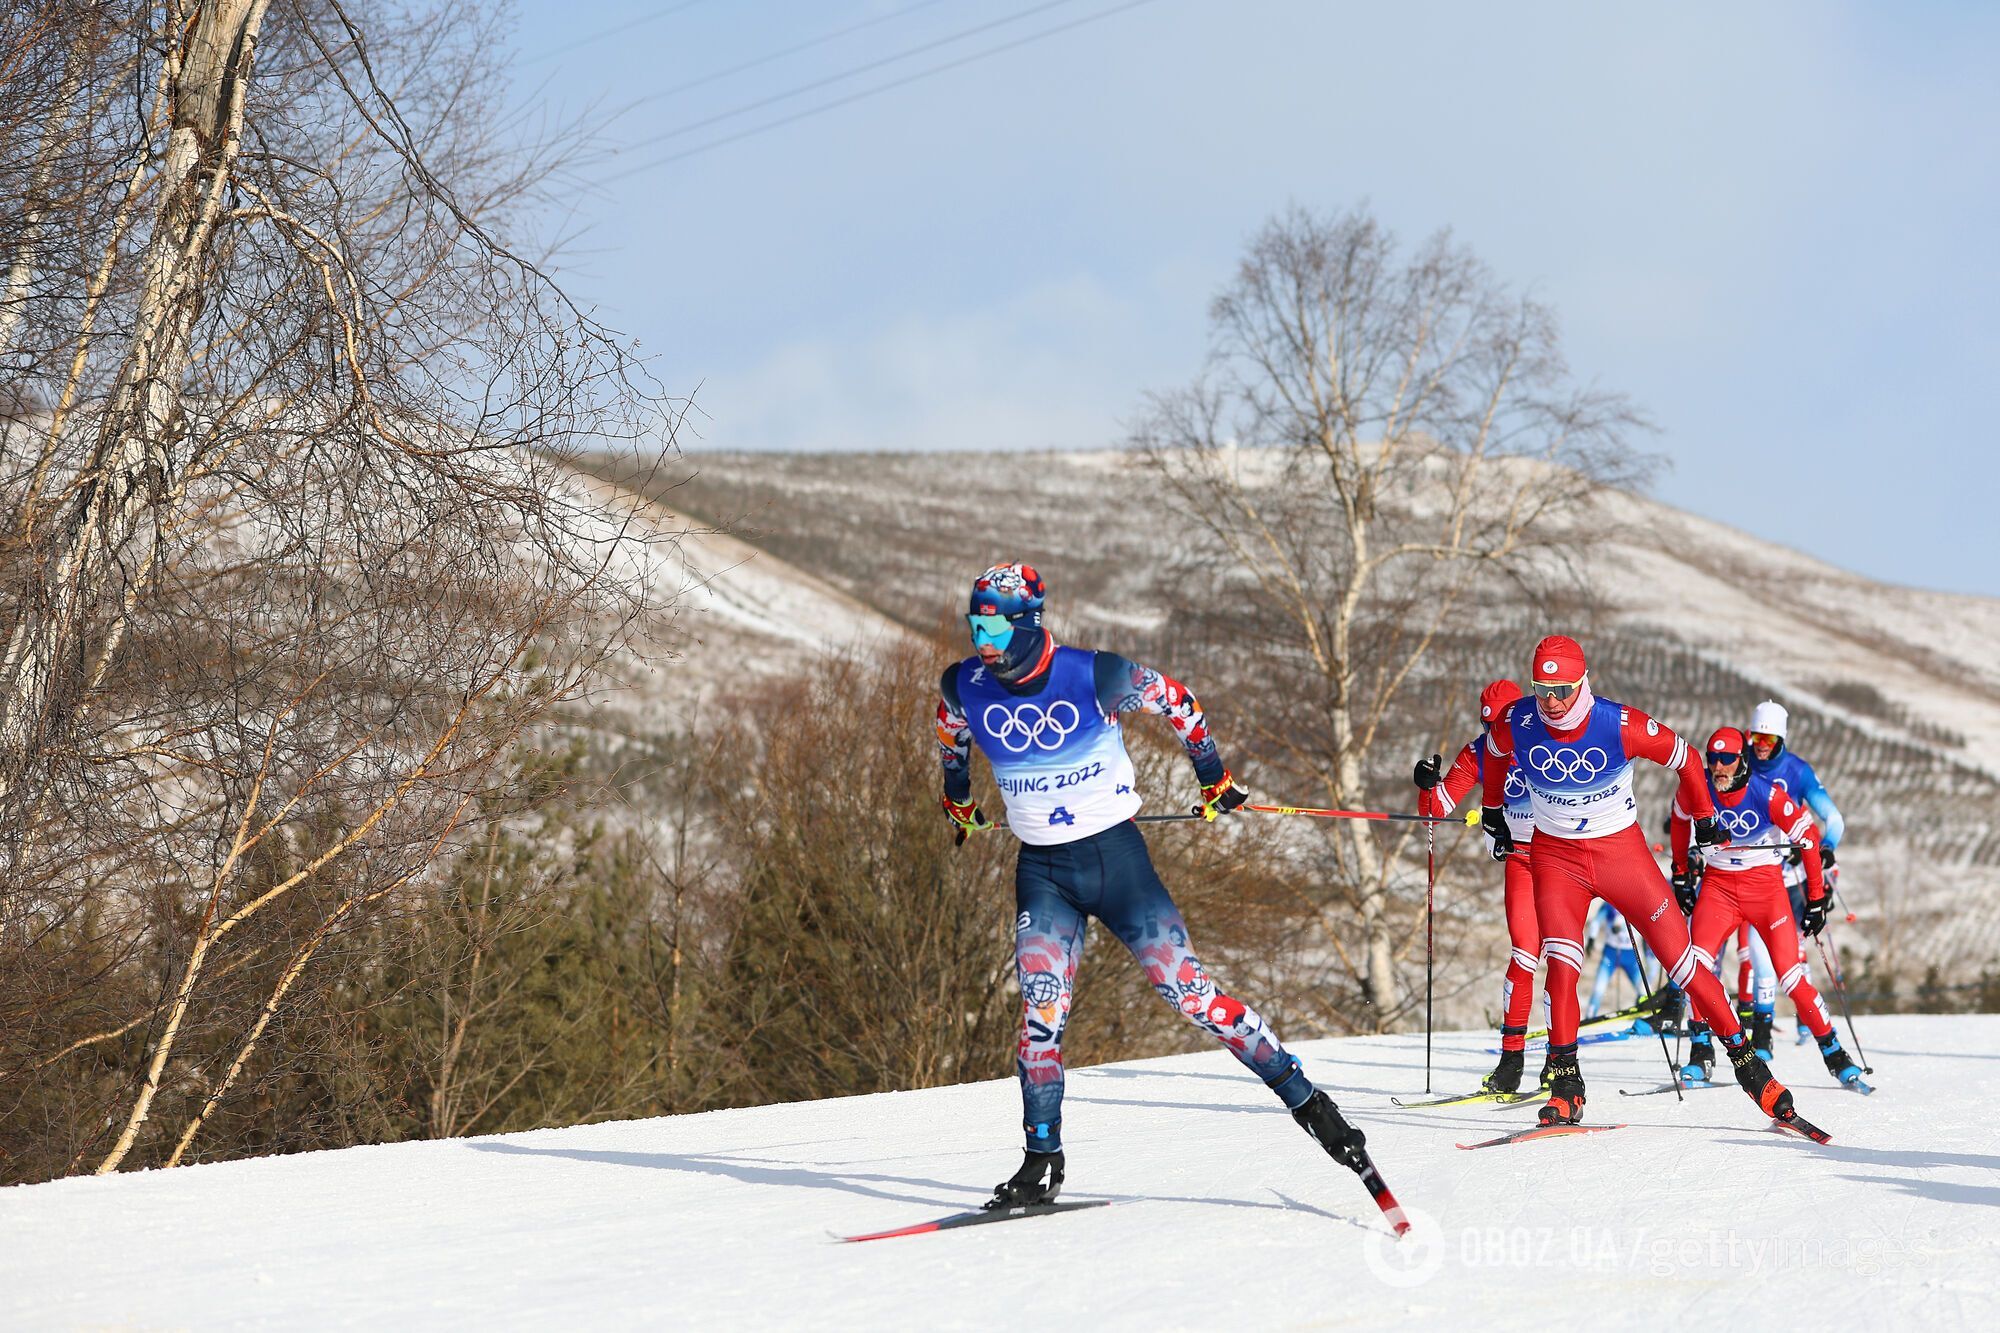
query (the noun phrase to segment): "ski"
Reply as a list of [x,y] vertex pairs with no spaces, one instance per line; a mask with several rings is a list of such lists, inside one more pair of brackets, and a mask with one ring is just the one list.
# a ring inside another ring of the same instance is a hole
[[1392,1097],[1391,1103],[1401,1109],[1479,1104],[1493,1104],[1510,1105],[1541,1098],[1545,1095],[1544,1090],[1538,1089],[1526,1092],[1479,1092],[1420,1101],[1408,1102]]
[[1860,1078],[1856,1078],[1841,1080],[1841,1086],[1852,1090],[1864,1096],[1873,1094],[1875,1090],[1873,1086]]
[[1391,1227],[1395,1235],[1400,1238],[1410,1229],[1410,1223],[1400,1206],[1382,1179],[1370,1157],[1363,1150],[1357,1150],[1361,1165],[1352,1167]]
[[1455,1145],[1461,1149],[1478,1149],[1551,1137],[1578,1135],[1608,1131],[1626,1127],[1623,1123],[1604,1125],[1542,1125],[1469,1144],[1462,1143]]
[[[1673,1082],[1638,1091],[1623,1088],[1617,1089],[1621,1095],[1634,1097],[1656,1095],[1674,1092],[1677,1087]],[[1734,1083],[1724,1084],[1707,1080],[1689,1080],[1678,1085],[1685,1091],[1691,1091],[1738,1086]]]
[[1781,1118],[1774,1117],[1770,1125],[1774,1131],[1795,1133],[1819,1144],[1827,1144],[1831,1142],[1831,1135],[1810,1122],[1805,1120],[1794,1111]]
[[964,1212],[896,1229],[860,1235],[838,1237],[844,1242],[851,1243],[930,1233],[964,1227],[1098,1207],[1110,1204],[1113,1200],[1088,1200],[1084,1201],[1061,1201]]
[[[1588,1018],[1580,1019],[1578,1024],[1580,1028],[1615,1022],[1623,1019],[1644,1017],[1653,1006],[1649,1003],[1644,1002],[1629,1007]],[[1549,1028],[1534,1029],[1526,1034],[1529,1040],[1544,1039],[1549,1035]]]
[[[1585,1034],[1578,1037],[1577,1042],[1579,1046],[1626,1040],[1638,1034],[1627,1029],[1614,1032]],[[1501,1048],[1486,1048],[1486,1053],[1495,1055],[1503,1053]],[[1545,1043],[1540,1043],[1534,1049],[1545,1049]]]

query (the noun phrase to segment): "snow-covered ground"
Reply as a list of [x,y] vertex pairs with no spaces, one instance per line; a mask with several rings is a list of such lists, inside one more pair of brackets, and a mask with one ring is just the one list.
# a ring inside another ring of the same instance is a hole
[[[377,1147],[22,1187],[0,1192],[0,1325],[10,1328],[132,1327],[1003,1328],[1230,1329],[1417,1326],[1489,1329],[1740,1327],[1769,1330],[1839,1327],[1992,1328],[2000,1317],[2000,1155],[1992,1120],[2000,1094],[2000,1017],[1863,1016],[1862,1033],[1880,1091],[1870,1099],[1835,1089],[1806,1049],[1782,1045],[1775,1068],[1836,1141],[1825,1148],[1772,1132],[1734,1088],[1633,1099],[1616,1093],[1663,1080],[1658,1041],[1634,1039],[1584,1048],[1590,1120],[1628,1129],[1464,1153],[1453,1146],[1532,1122],[1534,1107],[1396,1110],[1388,1098],[1422,1089],[1421,1035],[1306,1043],[1307,1068],[1367,1130],[1378,1165],[1420,1225],[1396,1243],[1352,1176],[1323,1157],[1261,1087],[1220,1052],[1074,1071],[1066,1110],[1070,1197],[1116,1199],[1118,1207],[858,1245],[833,1240],[973,1207],[1015,1164],[1016,1092],[1007,1082],[475,1139]],[[1486,1032],[1440,1037],[1434,1085],[1457,1091],[1491,1063]]]

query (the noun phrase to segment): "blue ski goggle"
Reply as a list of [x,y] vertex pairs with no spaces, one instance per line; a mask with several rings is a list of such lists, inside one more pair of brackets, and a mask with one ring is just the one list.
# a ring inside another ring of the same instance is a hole
[[1722,751],[1710,751],[1707,756],[1707,761],[1710,766],[1730,766],[1736,764],[1741,758],[1741,754]]
[[1006,616],[995,614],[969,614],[965,617],[969,627],[974,649],[989,645],[1004,652],[1015,627],[1014,623]]

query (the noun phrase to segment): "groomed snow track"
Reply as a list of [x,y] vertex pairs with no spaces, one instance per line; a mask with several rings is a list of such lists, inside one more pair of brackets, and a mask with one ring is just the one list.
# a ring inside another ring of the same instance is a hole
[[[1824,1148],[1773,1132],[1736,1090],[1627,1099],[1614,1090],[1657,1085],[1665,1075],[1658,1041],[1638,1038],[1584,1049],[1591,1122],[1625,1121],[1626,1130],[1462,1153],[1453,1144],[1531,1123],[1535,1105],[1396,1110],[1388,1099],[1422,1092],[1422,1036],[1313,1042],[1298,1047],[1311,1072],[1367,1131],[1377,1164],[1420,1226],[1397,1244],[1353,1177],[1324,1158],[1265,1091],[1220,1052],[1074,1071],[1067,1108],[1070,1198],[1113,1198],[1120,1206],[861,1245],[834,1240],[973,1207],[1015,1164],[1016,1090],[1006,1082],[465,1140],[400,1144],[0,1190],[0,1325],[17,1329],[91,1327],[1248,1329],[1415,1326],[1477,1329],[1995,1327],[2000,1315],[2000,1017],[1862,1016],[1878,1094],[1868,1099],[1833,1087],[1809,1049],[1781,1043],[1775,1069],[1836,1141]],[[1490,1032],[1440,1036],[1433,1087],[1467,1089],[1489,1063]]]

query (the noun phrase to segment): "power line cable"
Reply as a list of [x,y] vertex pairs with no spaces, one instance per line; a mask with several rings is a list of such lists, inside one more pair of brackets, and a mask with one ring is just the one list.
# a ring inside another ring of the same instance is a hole
[[626,22],[574,40],[562,46],[537,53],[520,61],[522,65],[538,63],[637,27],[645,25],[678,13],[704,2],[704,0],[682,0],[677,4],[673,4]]
[[894,20],[938,4],[943,0],[919,0],[915,4],[861,21],[822,35],[647,95],[632,102],[627,109],[674,96],[729,76],[747,71],[786,57],[829,43],[847,35]]
[[1073,4],[1076,0],[1044,0],[1028,8],[848,69],[801,84],[787,90],[649,136],[626,146],[626,151],[636,151],[735,118],[912,57],[1065,5]]
[[1152,4],[1157,0],[1128,0],[1126,3],[922,70],[887,83],[853,93],[836,99],[601,178],[597,184],[609,184],[643,172],[686,159],[916,82],[1124,12]]

